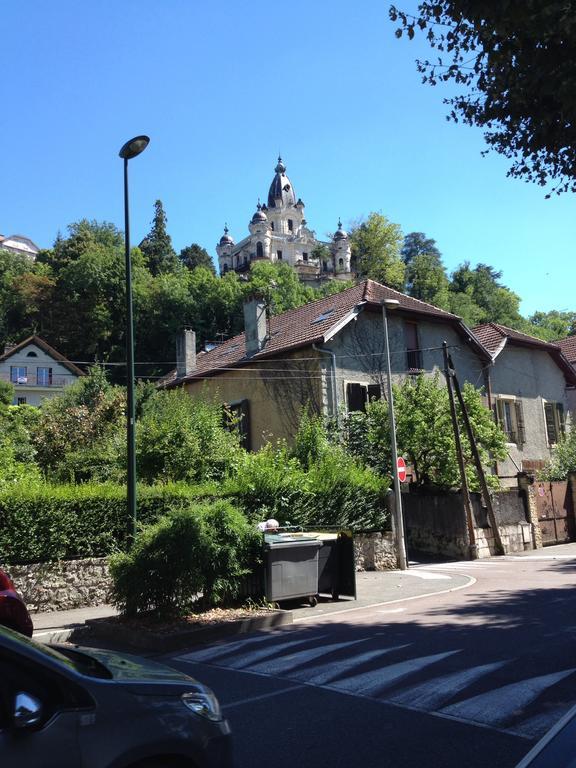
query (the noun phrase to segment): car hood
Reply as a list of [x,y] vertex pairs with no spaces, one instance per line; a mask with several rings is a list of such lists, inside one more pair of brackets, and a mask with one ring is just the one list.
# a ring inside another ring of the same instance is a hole
[[96,660],[107,668],[115,681],[130,683],[154,683],[179,684],[184,687],[205,688],[198,681],[182,672],[168,666],[137,656],[105,650],[76,646],[74,651]]

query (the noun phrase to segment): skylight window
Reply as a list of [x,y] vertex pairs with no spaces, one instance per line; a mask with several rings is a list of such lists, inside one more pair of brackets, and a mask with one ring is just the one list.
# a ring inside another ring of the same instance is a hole
[[310,324],[316,324],[322,322],[327,319],[333,314],[334,310],[335,309],[328,309],[316,318],[310,322],[312,323]]

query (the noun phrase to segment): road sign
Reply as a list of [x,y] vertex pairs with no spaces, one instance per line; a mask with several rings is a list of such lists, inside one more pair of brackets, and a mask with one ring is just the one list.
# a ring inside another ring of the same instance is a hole
[[397,462],[397,471],[398,477],[400,482],[405,482],[406,478],[406,463],[404,457],[398,457]]

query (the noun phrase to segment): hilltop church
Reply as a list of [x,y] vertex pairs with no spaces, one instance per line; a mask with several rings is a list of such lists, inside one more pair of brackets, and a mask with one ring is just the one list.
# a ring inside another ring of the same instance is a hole
[[[303,282],[318,284],[330,279],[350,280],[355,276],[352,270],[350,241],[340,222],[330,242],[324,242],[317,239],[314,231],[308,227],[304,214],[304,203],[296,194],[292,183],[286,174],[286,167],[279,156],[274,176],[268,192],[267,204],[259,204],[249,224],[249,234],[236,244],[225,226],[223,235],[216,247],[221,275],[230,270],[241,272],[249,271],[252,262],[264,260],[287,263],[294,268]],[[322,250],[314,252],[319,246],[325,246]]]

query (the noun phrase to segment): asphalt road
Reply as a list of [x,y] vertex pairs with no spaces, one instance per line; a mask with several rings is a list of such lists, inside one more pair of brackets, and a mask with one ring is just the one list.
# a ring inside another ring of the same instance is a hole
[[414,577],[462,583],[462,574],[474,577],[464,589],[411,600],[390,602],[352,610],[295,613],[295,625],[162,657],[164,661],[202,679],[216,691],[233,728],[238,768],[263,765],[277,768],[351,766],[375,767],[506,768],[514,766],[533,744],[576,700],[576,551],[560,554],[544,551],[531,556],[496,558],[485,561],[415,566]]

